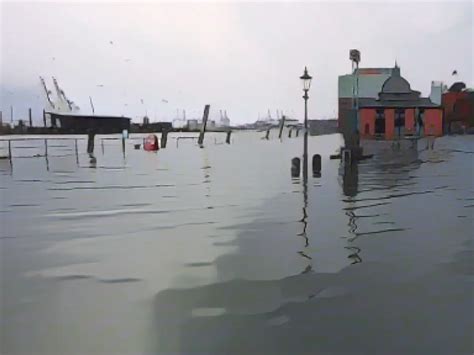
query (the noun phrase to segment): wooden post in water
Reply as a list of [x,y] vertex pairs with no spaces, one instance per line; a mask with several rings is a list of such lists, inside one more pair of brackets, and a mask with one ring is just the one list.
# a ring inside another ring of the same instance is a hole
[[47,139],[44,139],[45,151],[45,157],[49,156],[48,155],[48,146]]
[[282,137],[282,132],[284,127],[285,117],[284,115],[283,115],[280,122],[279,133],[279,139],[283,138]]
[[12,160],[12,155],[11,144],[11,140],[8,140],[8,151],[10,163]]
[[268,140],[269,140],[270,131],[270,127],[266,132],[265,139]]
[[205,107],[203,115],[202,125],[201,130],[198,141],[198,145],[202,146],[204,141],[204,137],[206,129],[210,106],[208,103]]
[[46,113],[44,108],[43,111],[43,123],[45,128],[47,127],[46,118]]
[[301,161],[300,158],[296,157],[291,160],[291,176],[294,177],[299,177],[301,168],[300,165],[301,165]]
[[91,132],[88,133],[87,151],[88,154],[93,154],[94,150],[94,143],[95,133]]
[[29,108],[29,127],[32,127],[33,126],[32,121],[32,110],[33,109]]
[[122,150],[124,157],[125,155],[125,137],[126,136],[122,135]]
[[168,131],[165,129],[162,130],[161,143],[161,148],[166,148],[167,142]]
[[296,133],[295,137],[298,137],[299,135],[299,128],[296,129]]
[[292,136],[292,128],[289,128],[288,138],[291,138]]
[[75,139],[75,149],[76,161],[78,165],[79,163],[78,148],[78,141],[79,140]]
[[232,131],[230,129],[227,133],[226,138],[226,143],[229,144],[231,143],[231,135]]
[[321,175],[321,156],[318,154],[314,154],[312,160],[313,176],[316,177],[320,177]]

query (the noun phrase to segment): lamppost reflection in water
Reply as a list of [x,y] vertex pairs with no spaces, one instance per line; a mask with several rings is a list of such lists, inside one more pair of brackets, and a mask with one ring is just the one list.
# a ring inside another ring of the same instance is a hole
[[[302,232],[296,235],[304,238],[304,249],[309,248],[309,239],[307,235],[308,219],[308,215],[307,211],[308,207],[308,180],[307,176],[303,176],[303,207],[302,209],[303,213],[303,217],[299,222],[303,223],[303,228]],[[312,257],[307,254],[305,250],[302,250],[297,253],[308,260],[312,260]],[[311,261],[302,273],[306,273],[312,271],[312,265]]]

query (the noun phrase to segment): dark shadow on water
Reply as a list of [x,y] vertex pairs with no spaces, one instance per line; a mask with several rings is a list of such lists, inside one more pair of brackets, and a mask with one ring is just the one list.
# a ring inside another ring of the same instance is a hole
[[[324,274],[308,273],[273,281],[257,281],[235,280],[187,290],[165,290],[156,296],[154,304],[158,353],[186,354],[193,353],[220,354],[298,354],[438,354],[469,353],[472,349],[471,338],[472,318],[465,313],[472,303],[469,283],[460,283],[457,275],[444,268],[411,281],[403,280],[407,267],[384,264],[365,263],[349,267],[336,274]],[[455,256],[460,261],[453,264],[465,263],[466,256]],[[439,294],[439,287],[443,287],[446,291]]]

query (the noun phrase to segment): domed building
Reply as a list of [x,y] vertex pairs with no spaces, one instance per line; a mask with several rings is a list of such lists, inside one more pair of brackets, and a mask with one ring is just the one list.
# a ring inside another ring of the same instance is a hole
[[443,111],[441,106],[432,102],[429,98],[422,97],[419,91],[412,90],[409,82],[400,75],[400,69],[396,64],[392,71],[391,76],[386,79],[377,98],[363,98],[359,99],[359,130],[361,137],[369,138],[372,137],[379,137],[389,140],[402,138],[406,136],[423,135],[428,135],[441,136],[443,133]]

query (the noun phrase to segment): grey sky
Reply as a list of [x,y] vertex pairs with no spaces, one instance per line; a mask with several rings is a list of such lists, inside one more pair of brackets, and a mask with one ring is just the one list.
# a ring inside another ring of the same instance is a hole
[[309,104],[310,118],[334,117],[337,110],[337,76],[350,71],[349,48],[359,48],[362,54],[362,66],[393,66],[395,58],[414,89],[428,96],[431,80],[453,81],[451,73],[455,68],[459,74],[458,79],[473,87],[473,2],[381,2],[223,3],[131,3],[118,4],[91,2],[79,4],[63,3],[1,3],[1,107],[5,119],[9,119],[9,108],[12,103],[19,115],[25,116],[28,106],[34,106],[37,119],[44,100],[37,76],[42,75],[49,81],[55,76],[66,93],[86,112],[90,112],[89,95],[93,97],[97,113],[123,114],[136,118],[147,110],[152,119],[173,120],[177,109],[186,109],[188,118],[202,115],[204,104],[211,103],[213,110],[226,109],[233,123],[254,121],[259,113],[279,109],[294,113],[295,118],[302,118],[303,103],[299,78],[306,64],[314,77]]

